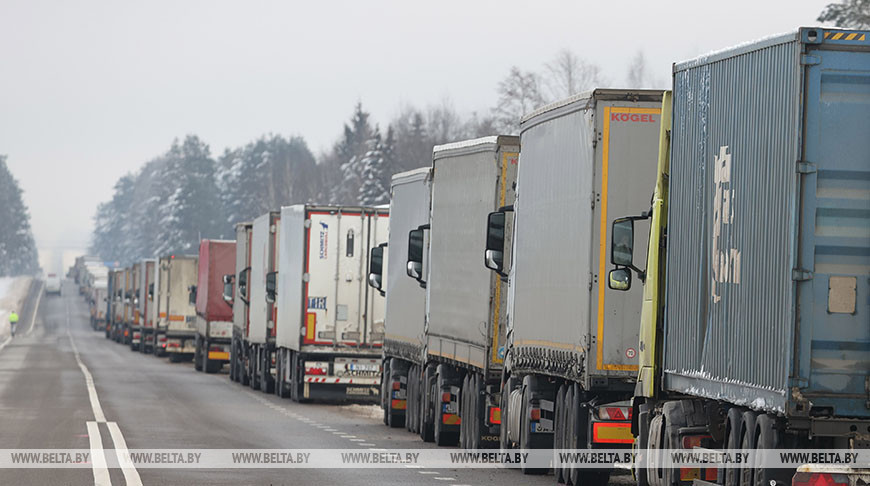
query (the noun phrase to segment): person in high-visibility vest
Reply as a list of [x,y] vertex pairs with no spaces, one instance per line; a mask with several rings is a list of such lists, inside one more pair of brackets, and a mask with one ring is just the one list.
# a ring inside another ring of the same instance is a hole
[[16,325],[19,319],[19,315],[14,311],[10,313],[9,318],[10,325],[11,331],[11,335],[14,336],[15,332]]

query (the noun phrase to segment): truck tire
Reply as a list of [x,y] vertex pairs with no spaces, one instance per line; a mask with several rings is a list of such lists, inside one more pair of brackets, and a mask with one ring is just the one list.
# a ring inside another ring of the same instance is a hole
[[[782,435],[779,430],[776,418],[769,414],[761,414],[757,417],[756,426],[756,443],[757,451],[782,448]],[[755,470],[755,486],[772,486],[770,485],[785,486],[790,485],[790,480],[797,471],[783,468],[765,468],[757,467]],[[758,454],[756,457],[760,460],[762,455]]]
[[405,408],[405,412],[394,412],[392,408],[392,400],[394,383],[399,383],[400,389],[404,370],[404,366],[398,359],[394,358],[389,360],[389,378],[387,383],[386,404],[388,412],[387,417],[387,425],[392,428],[400,428],[404,427],[407,419],[407,376],[405,379],[405,389],[406,395]]
[[445,384],[443,373],[436,373],[436,383],[435,392],[432,397],[431,405],[434,412],[434,440],[437,446],[457,446],[459,437],[459,432],[448,432],[443,429],[443,417],[441,403],[441,391]]
[[264,346],[260,354],[261,361],[259,366],[260,376],[260,390],[265,393],[269,394],[274,393],[274,381],[271,375],[271,366],[270,353],[267,347]]
[[195,338],[195,348],[193,362],[194,360],[194,366],[196,371],[202,371],[202,351],[201,338],[198,333]]
[[470,407],[468,402],[471,394],[469,374],[466,374],[462,382],[460,396],[460,413],[461,421],[460,425],[459,444],[459,449],[468,449],[468,440],[471,434],[468,429],[469,427]]
[[289,354],[284,350],[279,350],[277,364],[277,373],[275,386],[276,390],[276,395],[282,398],[289,398],[291,389],[287,385],[285,378],[287,374],[286,369],[289,363]]
[[406,412],[406,430],[412,433],[417,433],[419,430],[418,389],[419,391],[419,369],[416,365],[412,365],[409,370],[408,379],[408,392],[407,390],[408,406]]
[[255,345],[251,345],[249,349],[248,370],[248,383],[251,389],[256,390],[260,388],[258,369],[259,363],[259,346]]
[[[525,376],[522,393],[522,407],[520,411],[521,421],[521,425],[519,433],[520,448],[523,453],[534,448],[534,438],[531,433],[531,423],[529,410],[531,405],[531,397],[532,393],[531,389],[535,382],[532,376]],[[547,468],[532,468],[524,464],[522,467],[522,473],[526,475],[542,475],[547,473]]]
[[237,341],[234,336],[231,341],[230,354],[230,365],[229,374],[231,382],[238,382],[237,367],[238,356],[237,347]]
[[424,442],[434,442],[434,410],[432,410],[432,398],[431,396],[434,392],[435,383],[434,378],[434,366],[426,366],[420,386],[421,390],[420,397],[420,429],[419,433],[421,438]]
[[[743,424],[741,436],[741,449],[745,452],[751,453],[756,447],[756,425],[758,414],[754,411],[748,410],[743,413]],[[755,482],[755,469],[740,467],[740,486],[754,486]]]
[[554,441],[554,476],[557,482],[561,484],[566,482],[565,468],[561,467],[556,460],[557,456],[556,450],[568,449],[567,444],[567,435],[569,434],[567,424],[568,415],[566,409],[567,401],[568,397],[566,385],[562,384],[559,388],[556,395],[555,406]]
[[384,425],[390,427],[390,402],[389,397],[392,393],[390,377],[390,369],[391,359],[387,359],[383,362],[381,382],[381,396],[382,418]]
[[[743,414],[746,410],[739,407],[733,407],[728,410],[726,419],[725,446],[726,449],[735,450],[740,449],[742,438]],[[720,471],[724,478],[724,486],[739,486],[740,476],[740,468],[721,468]]]

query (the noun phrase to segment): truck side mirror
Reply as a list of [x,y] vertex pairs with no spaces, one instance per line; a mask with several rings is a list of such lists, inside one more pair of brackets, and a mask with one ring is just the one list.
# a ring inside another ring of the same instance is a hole
[[277,284],[277,272],[269,272],[266,276],[266,301],[269,303],[274,303],[276,298]]
[[247,267],[241,271],[238,275],[238,294],[240,298],[243,302],[247,304],[249,303],[248,298],[249,298],[247,290],[248,290],[248,285],[249,275],[251,268]]
[[488,217],[484,266],[496,272],[500,275],[505,276],[503,271],[504,265],[504,247],[505,229],[506,213],[501,211],[490,213]]
[[197,295],[197,286],[193,285],[189,287],[189,304],[192,305],[196,305]]
[[613,221],[611,235],[611,263],[620,266],[632,267],[633,261],[633,249],[634,235],[633,228],[634,218],[620,218]]
[[627,268],[623,267],[612,270],[609,272],[608,285],[610,289],[622,291],[626,291],[630,289],[631,285],[631,271]]
[[224,283],[223,292],[223,300],[232,306],[234,299],[233,291],[234,293],[234,285],[235,275],[231,274],[223,275],[223,285]]
[[385,243],[378,246],[373,248],[372,247],[370,254],[369,267],[368,284],[377,290],[382,296],[386,293],[382,290],[383,274],[383,260]]
[[408,256],[406,268],[407,275],[418,281],[424,288],[426,283],[423,279],[424,230],[421,228],[409,231],[409,237]]

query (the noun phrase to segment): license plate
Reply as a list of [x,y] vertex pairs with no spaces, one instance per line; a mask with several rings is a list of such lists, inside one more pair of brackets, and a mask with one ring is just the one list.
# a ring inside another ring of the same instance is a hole
[[346,395],[363,396],[368,396],[373,393],[373,389],[368,387],[346,387]]

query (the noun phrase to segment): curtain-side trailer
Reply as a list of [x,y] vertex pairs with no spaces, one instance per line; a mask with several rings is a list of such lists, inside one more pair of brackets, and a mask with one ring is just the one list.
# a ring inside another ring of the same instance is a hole
[[514,186],[519,160],[519,138],[510,136],[494,136],[437,146],[433,150],[429,223],[409,233],[407,273],[426,287],[424,344],[426,365],[422,369],[422,375],[409,377],[419,394],[420,435],[425,440],[433,440],[440,445],[459,444],[464,447],[496,446],[498,442],[500,421],[499,390],[504,348],[506,299],[504,282],[480,265],[480,249],[484,248],[487,237],[485,222],[489,213],[511,203],[514,197]]
[[391,178],[389,233],[387,245],[382,244],[372,248],[369,260],[369,285],[386,297],[384,321],[384,357],[382,366],[381,403],[384,413],[384,423],[392,427],[404,427],[411,432],[417,433],[417,415],[419,391],[415,388],[419,380],[408,380],[419,375],[424,364],[423,337],[425,310],[425,288],[407,277],[408,236],[409,232],[429,223],[430,181],[430,167],[424,167],[395,175]]
[[[498,270],[501,254],[509,254],[509,337],[502,386],[502,447],[580,449],[631,447],[633,440],[630,430],[629,407],[637,371],[637,327],[641,306],[641,291],[621,292],[608,288],[605,272],[611,238],[609,223],[627,209],[649,203],[661,114],[661,91],[597,89],[544,107],[525,117],[521,125],[522,151],[513,216],[490,218],[487,265]],[[580,484],[606,484],[610,470],[581,469],[569,470],[560,467],[555,470],[558,479]],[[506,246],[503,237],[506,221],[513,220],[513,242]],[[530,468],[527,473],[544,471]]]

